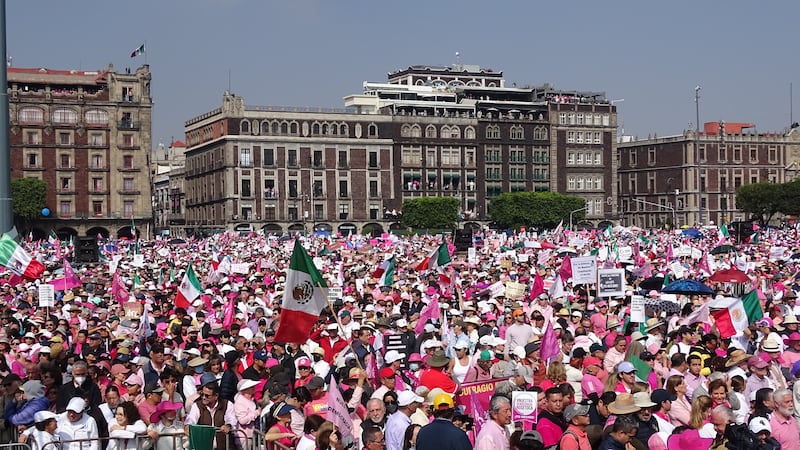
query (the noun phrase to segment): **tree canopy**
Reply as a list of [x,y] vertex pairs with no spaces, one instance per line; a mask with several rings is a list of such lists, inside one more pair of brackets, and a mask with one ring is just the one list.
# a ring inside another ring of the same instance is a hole
[[769,223],[774,216],[779,213],[794,215],[800,214],[800,205],[796,200],[800,194],[800,180],[779,184],[766,182],[743,185],[736,190],[736,207],[744,211],[763,226]]
[[[529,227],[534,226],[551,228],[556,226],[561,220],[568,221],[570,212],[583,208],[586,202],[583,198],[551,192],[517,192],[513,193],[504,193],[494,198],[489,205],[489,212],[494,222],[505,228],[518,228],[524,226]],[[583,220],[586,210],[573,213],[573,221]]]
[[404,201],[402,207],[402,222],[405,227],[416,228],[452,228],[455,224],[458,218],[460,207],[460,202],[457,198],[451,197],[422,197]]
[[11,194],[13,205],[13,213],[15,217],[24,221],[30,221],[39,218],[42,210],[46,205],[46,185],[43,180],[31,178],[20,178],[11,181]]

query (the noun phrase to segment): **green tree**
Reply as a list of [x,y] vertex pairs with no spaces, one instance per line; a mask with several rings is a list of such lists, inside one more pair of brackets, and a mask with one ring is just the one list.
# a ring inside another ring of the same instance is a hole
[[458,218],[460,208],[460,204],[459,200],[453,197],[423,197],[404,201],[402,207],[402,220],[403,226],[413,228],[452,228],[455,224]]
[[15,222],[20,230],[24,232],[29,229],[32,221],[40,217],[42,209],[46,207],[46,185],[43,180],[30,178],[20,178],[11,181],[11,193]]
[[[585,200],[579,197],[550,192],[517,192],[515,193],[504,193],[494,198],[489,205],[489,212],[493,221],[505,228],[514,228],[536,226],[548,228],[555,227],[561,220],[568,221],[570,212],[583,208],[585,204]],[[572,215],[575,222],[583,219],[586,211],[579,211]]]
[[786,192],[790,186],[785,186],[791,183],[779,184],[764,182],[744,185],[740,186],[736,191],[736,207],[744,211],[763,226],[769,223],[773,216],[780,212],[786,213],[786,210],[794,207],[790,198]]

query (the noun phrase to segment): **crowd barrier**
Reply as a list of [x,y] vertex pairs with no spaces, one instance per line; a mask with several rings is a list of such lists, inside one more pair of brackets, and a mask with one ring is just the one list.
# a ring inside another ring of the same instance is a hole
[[21,443],[15,442],[17,443],[11,442],[13,443],[0,444],[0,450],[33,450],[31,446],[27,443]]

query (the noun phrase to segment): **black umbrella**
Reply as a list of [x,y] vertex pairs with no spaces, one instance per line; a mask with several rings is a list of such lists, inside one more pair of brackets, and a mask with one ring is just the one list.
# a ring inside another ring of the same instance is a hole
[[689,295],[713,295],[714,291],[709,287],[702,283],[694,280],[679,280],[671,283],[663,288],[661,292],[666,293]]
[[679,303],[671,301],[654,298],[645,298],[645,304],[646,308],[654,311],[658,314],[665,311],[669,315],[678,313],[681,311],[681,307]]
[[711,254],[716,255],[728,253],[737,251],[735,247],[731,245],[725,244],[726,245],[721,245],[712,249],[710,252]]
[[644,279],[639,285],[640,288],[648,291],[653,290],[660,291],[664,285],[663,286],[664,281],[664,277],[649,277],[651,278]]
[[173,238],[175,239],[170,239],[167,243],[170,245],[182,245],[186,244],[186,241],[184,239],[178,238]]

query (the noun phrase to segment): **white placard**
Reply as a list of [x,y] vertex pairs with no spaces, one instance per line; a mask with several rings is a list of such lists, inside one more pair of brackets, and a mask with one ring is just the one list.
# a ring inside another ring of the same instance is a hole
[[621,246],[623,247],[618,247],[619,259],[621,261],[630,261],[632,257],[633,253],[633,249],[629,246]]
[[631,297],[631,309],[630,318],[631,322],[637,322],[641,323],[646,321],[645,310],[645,300],[643,296],[639,295],[635,295]]
[[670,265],[670,267],[673,273],[676,278],[681,278],[681,280],[684,276],[684,267],[681,263],[676,261]]
[[136,254],[133,256],[133,260],[132,265],[135,267],[139,268],[144,267],[144,255],[142,254]]
[[593,256],[588,256],[584,257],[579,257],[571,258],[572,273],[573,285],[580,284],[594,284],[597,279],[597,259]]
[[157,252],[161,257],[165,258],[169,256],[170,255],[170,251],[169,250],[165,248],[162,248],[157,251]]
[[468,263],[471,264],[477,264],[478,262],[477,252],[476,248],[472,247],[471,247],[469,248],[468,249]]
[[696,260],[701,258],[703,256],[703,252],[699,249],[695,248],[692,248],[691,253],[691,257]]
[[116,273],[119,263],[118,261],[113,260],[109,262],[109,271],[112,275]]
[[772,260],[782,260],[785,252],[785,247],[775,246],[777,247],[774,247],[770,248],[769,259]]
[[54,286],[50,284],[40,284],[38,287],[39,307],[54,307]]
[[343,298],[343,289],[340,287],[329,287],[327,290],[327,294],[328,300],[332,301]]
[[525,292],[525,285],[517,282],[511,281],[507,281],[505,288],[505,293],[506,297],[510,298],[515,300],[523,297]]
[[677,257],[682,257],[691,256],[692,254],[692,247],[691,247],[687,245],[680,245],[679,247],[675,248],[674,249],[674,256]]
[[604,297],[623,296],[625,292],[625,269],[599,269],[597,280],[598,297]]
[[527,263],[529,260],[529,255],[527,254],[518,254],[517,257],[517,261],[520,263]]
[[234,263],[230,265],[231,269],[231,273],[234,273],[245,274],[249,273],[249,268],[250,264],[248,263]]
[[502,281],[498,281],[490,285],[488,289],[492,296],[495,296],[503,294],[505,290],[505,287]]

